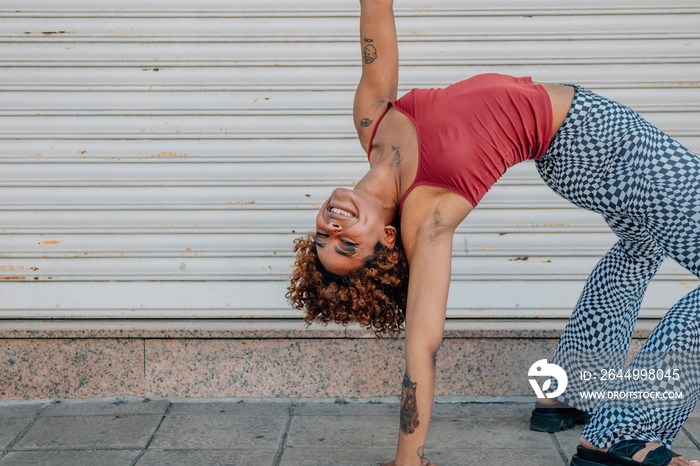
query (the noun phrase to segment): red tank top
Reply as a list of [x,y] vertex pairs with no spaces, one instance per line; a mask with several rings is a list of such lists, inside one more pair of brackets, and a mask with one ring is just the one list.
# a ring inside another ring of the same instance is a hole
[[550,98],[542,85],[533,85],[531,77],[519,78],[496,74],[486,74],[473,77],[442,89],[414,89],[398,100],[389,102],[386,109],[375,125],[369,144],[369,151],[381,120],[391,105],[410,118],[416,128],[419,152],[418,166],[415,180],[402,197],[399,208],[413,188],[419,185],[427,185],[441,187],[454,191],[476,206],[487,192],[509,167],[527,159],[538,159],[548,150],[553,120]]

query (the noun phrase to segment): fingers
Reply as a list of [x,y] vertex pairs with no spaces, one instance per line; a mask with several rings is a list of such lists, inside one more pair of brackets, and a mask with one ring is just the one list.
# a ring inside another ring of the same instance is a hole
[[669,464],[669,466],[700,466],[700,462],[699,462],[695,460],[689,460],[684,457],[680,456],[678,457],[674,457]]

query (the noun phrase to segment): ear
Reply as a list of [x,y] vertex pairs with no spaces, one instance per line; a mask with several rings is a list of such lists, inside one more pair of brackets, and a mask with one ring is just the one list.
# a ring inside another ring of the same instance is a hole
[[393,249],[396,241],[397,231],[395,227],[391,225],[386,225],[384,228],[384,236],[382,242],[388,249]]

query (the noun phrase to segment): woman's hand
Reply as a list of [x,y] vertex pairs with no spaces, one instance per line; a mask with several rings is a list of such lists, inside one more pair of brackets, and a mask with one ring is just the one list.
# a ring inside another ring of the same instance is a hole
[[[420,466],[439,466],[429,462],[431,461],[427,458],[423,458],[422,460],[421,458]],[[381,466],[396,466],[396,462],[395,461],[391,461],[387,463],[381,463]]]

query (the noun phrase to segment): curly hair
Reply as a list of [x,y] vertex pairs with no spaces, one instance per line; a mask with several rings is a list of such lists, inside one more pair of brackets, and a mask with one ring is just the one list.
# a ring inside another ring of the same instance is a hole
[[294,308],[305,311],[305,321],[333,322],[344,325],[354,321],[369,329],[373,329],[377,337],[387,334],[396,335],[402,330],[405,318],[408,284],[408,265],[399,235],[393,249],[387,248],[378,242],[373,253],[362,267],[347,275],[337,275],[325,270],[318,257],[312,233],[294,240],[296,254],[295,269],[286,296]]

